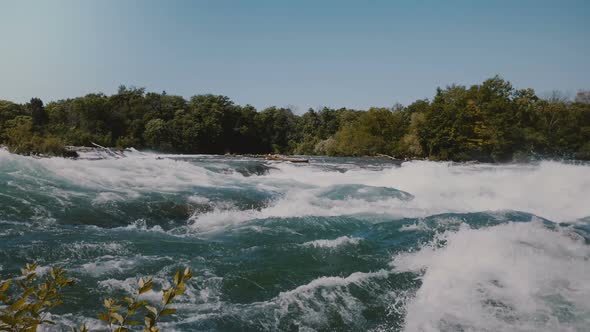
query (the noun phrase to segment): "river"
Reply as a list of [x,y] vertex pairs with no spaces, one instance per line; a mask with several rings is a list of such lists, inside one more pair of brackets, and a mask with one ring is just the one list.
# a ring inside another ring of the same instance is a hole
[[129,152],[126,157],[91,160],[22,157],[0,150],[0,276],[14,276],[26,262],[38,262],[41,276],[52,265],[63,266],[77,282],[66,294],[65,303],[50,316],[57,324],[43,329],[56,332],[85,321],[93,330],[104,328],[96,318],[104,298],[132,294],[140,276],[154,276],[155,288],[143,297],[154,302],[176,269],[189,265],[195,274],[177,303],[178,312],[162,321],[162,331],[586,331],[590,323],[590,164],[548,161],[525,164],[464,164],[424,161],[396,162],[384,159],[311,157],[310,164],[294,164],[228,156],[190,156]]

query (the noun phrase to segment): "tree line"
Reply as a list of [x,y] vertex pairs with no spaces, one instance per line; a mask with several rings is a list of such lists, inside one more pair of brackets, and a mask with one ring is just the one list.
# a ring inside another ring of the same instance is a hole
[[433,99],[418,100],[406,106],[398,105],[387,108],[371,108],[365,111],[344,108],[336,109],[329,108],[311,109],[301,115],[296,115],[289,108],[271,107],[259,111],[251,105],[240,106],[221,95],[196,95],[187,100],[180,96],[150,92],[142,88],[119,87],[117,93],[109,96],[99,93],[44,104],[38,97],[23,105],[0,99],[0,143],[6,145],[12,152],[26,154],[68,155],[65,145],[88,146],[94,143],[110,147],[148,149],[165,152],[221,154],[228,153],[270,153],[345,156],[366,156],[385,154],[400,158],[424,158],[440,160],[500,162],[529,157],[590,159],[590,104],[561,98],[539,98],[532,89],[515,89],[509,82],[496,75],[480,84],[470,86],[452,85],[437,89]]

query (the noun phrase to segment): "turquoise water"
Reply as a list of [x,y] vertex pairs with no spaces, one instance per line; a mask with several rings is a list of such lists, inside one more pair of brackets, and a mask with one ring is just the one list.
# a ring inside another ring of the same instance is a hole
[[402,163],[363,158],[313,158],[308,166],[232,157],[157,155],[132,151],[127,158],[102,160],[36,159],[12,155],[0,149],[0,275],[13,276],[24,263],[35,261],[41,265],[40,274],[55,263],[66,268],[77,282],[62,307],[51,316],[59,324],[45,329],[58,332],[83,321],[96,330],[103,328],[95,318],[103,298],[131,293],[138,277],[152,274],[158,287],[145,295],[147,300],[158,300],[158,291],[177,267],[190,266],[195,271],[185,296],[178,298],[178,312],[163,323],[163,331],[587,331],[590,321],[590,165],[546,161],[527,165],[472,165],[418,161]]

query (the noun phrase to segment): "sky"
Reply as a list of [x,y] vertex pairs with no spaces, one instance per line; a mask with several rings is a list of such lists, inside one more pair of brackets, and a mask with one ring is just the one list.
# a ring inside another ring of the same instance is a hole
[[23,103],[33,97],[40,97],[46,102],[95,92],[114,93],[121,84],[186,96],[209,93],[226,95],[240,105],[250,104],[260,109],[273,105],[292,107],[297,113],[322,106],[364,109],[373,106],[391,106],[397,103],[407,104],[417,99],[433,97],[436,88],[455,83],[465,85],[476,84],[497,74],[512,82],[516,88],[534,88],[540,96],[559,89],[572,97],[579,89],[590,89],[590,1],[545,0],[481,1],[438,0],[378,1],[310,1],[254,0],[246,1],[54,0],[50,1],[0,0],[0,98]]

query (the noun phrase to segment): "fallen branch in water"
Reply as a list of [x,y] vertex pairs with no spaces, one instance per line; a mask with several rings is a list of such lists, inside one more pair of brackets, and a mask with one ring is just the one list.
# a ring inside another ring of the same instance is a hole
[[275,154],[273,155],[268,155],[264,158],[267,160],[282,161],[286,161],[294,163],[309,163],[309,160],[307,159],[302,158],[288,157],[280,155]]
[[114,151],[110,148],[102,146],[93,142],[91,142],[92,145],[98,148],[102,149],[110,155],[116,158],[125,157],[125,156],[123,152]]
[[379,157],[386,158],[393,160],[399,160],[393,156],[388,155],[384,154],[376,154],[375,156]]
[[309,159],[293,157],[288,157],[283,155],[275,154],[245,154],[244,157],[257,158],[276,161],[286,161],[294,163],[309,163]]

